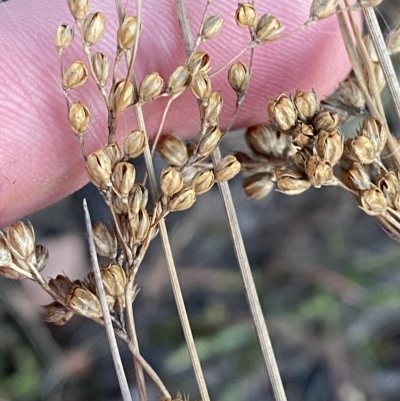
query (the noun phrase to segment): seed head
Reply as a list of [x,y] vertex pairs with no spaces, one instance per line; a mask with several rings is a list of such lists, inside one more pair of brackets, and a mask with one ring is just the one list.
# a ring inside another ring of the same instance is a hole
[[355,137],[357,138],[346,140],[346,149],[347,147],[349,157],[353,160],[361,163],[362,164],[371,164],[376,159],[376,154],[373,143],[371,141],[368,137],[360,136]]
[[237,8],[236,11],[236,17],[235,15],[237,25],[242,28],[250,28],[254,27],[257,21],[257,14],[254,6],[250,3],[239,3]]
[[385,124],[384,124],[379,120],[373,117],[365,117],[362,122],[362,125],[360,131],[358,131],[358,136],[364,136],[370,139],[374,147],[376,153],[380,154],[384,148],[387,139],[388,133],[387,129]]
[[137,218],[138,216],[138,222],[135,234],[135,243],[140,244],[146,237],[150,228],[150,217],[148,212],[145,208],[141,208],[138,213]]
[[112,144],[108,144],[105,148],[105,152],[111,163],[111,164],[112,170],[118,162],[121,161],[121,152],[118,144],[116,142]]
[[[18,262],[20,261],[28,263],[36,264],[35,243],[35,236],[32,224],[27,225],[21,221],[11,225],[7,230],[5,239],[6,241],[7,247],[12,254],[15,260],[16,258]],[[17,263],[18,265],[21,263]]]
[[86,46],[91,46],[97,42],[103,35],[105,31],[106,22],[105,18],[101,12],[96,12],[91,14],[90,14],[85,18],[84,23],[82,28],[83,32],[83,40]]
[[68,114],[68,119],[70,127],[74,131],[77,136],[81,136],[87,129],[90,121],[90,112],[84,104],[80,102],[75,102],[70,106]]
[[187,148],[181,140],[175,136],[170,134],[162,136],[160,140],[157,145],[157,150],[163,158],[167,163],[173,166],[183,166],[187,162],[188,158],[188,153]]
[[68,5],[71,13],[76,20],[82,20],[85,16],[89,7],[90,1],[88,0],[68,0]]
[[376,216],[381,214],[385,212],[387,208],[387,203],[384,195],[381,190],[375,187],[362,192],[360,201],[362,209],[368,214],[372,216]]
[[184,183],[183,178],[181,173],[173,167],[169,166],[169,167],[163,170],[161,174],[160,179],[161,189],[163,193],[168,196],[172,195],[178,192],[182,189]]
[[182,211],[190,208],[194,203],[196,199],[196,194],[194,190],[191,186],[185,186],[181,191],[176,194],[172,196],[168,204],[169,210],[172,211]]
[[133,164],[125,162],[118,162],[114,168],[112,174],[112,179],[113,185],[119,195],[127,202],[127,198],[130,192],[133,187],[135,181],[136,173]]
[[109,99],[110,107],[115,110],[119,107],[120,112],[125,109],[132,104],[133,99],[134,89],[132,83],[128,82],[126,90],[122,99],[121,97],[125,84],[126,80],[122,80],[117,82],[114,87],[110,95]]
[[139,97],[141,102],[144,103],[153,100],[161,94],[163,88],[164,82],[160,75],[156,72],[149,74],[143,79],[140,85],[139,92]]
[[308,147],[304,147],[296,152],[296,153],[292,155],[290,159],[292,163],[299,171],[304,172],[305,172],[307,163],[312,155],[313,155],[312,149]]
[[211,85],[211,81],[208,76],[204,72],[200,71],[199,73],[192,77],[190,84],[190,89],[191,87],[192,92],[196,98],[202,101],[206,101],[210,96],[212,91]]
[[59,24],[56,31],[55,40],[55,45],[57,49],[60,53],[70,45],[74,37],[74,33],[73,29],[69,25],[61,23],[62,24]]
[[44,246],[40,244],[36,244],[35,248],[36,262],[36,268],[39,272],[43,270],[47,264],[49,257],[49,253],[48,249]]
[[301,149],[312,144],[314,141],[314,130],[312,125],[301,122],[299,122],[292,131],[292,141],[293,145]]
[[213,170],[208,169],[204,169],[196,173],[194,177],[193,177],[191,181],[191,185],[197,195],[203,194],[211,189],[215,181],[214,174]]
[[125,157],[130,158],[135,158],[142,154],[148,142],[147,136],[145,132],[141,130],[134,130],[125,138],[124,143],[124,151]]
[[74,287],[68,295],[67,293],[66,301],[69,307],[75,311],[75,312],[88,318],[101,318],[102,314],[100,302],[96,295],[88,290],[78,287]]
[[256,42],[260,43],[264,43],[270,40],[280,33],[284,29],[281,25],[278,19],[274,16],[269,14],[264,14],[266,15],[261,16],[257,23],[255,30],[255,38]]
[[250,78],[248,68],[242,62],[237,62],[230,67],[228,74],[228,80],[233,90],[237,93],[238,97],[242,97],[247,89],[249,82]]
[[343,170],[340,175],[340,180],[349,188],[356,191],[361,190],[365,190],[370,188],[371,184],[370,178],[364,167],[358,162],[354,162],[347,170]]
[[223,100],[221,96],[218,92],[212,92],[209,98],[204,100],[200,104],[200,112],[202,121],[209,125],[217,125],[219,121],[219,117],[222,109],[223,104]]
[[378,177],[376,181],[377,186],[382,192],[385,196],[388,206],[395,207],[394,203],[396,196],[400,191],[399,182],[398,177],[394,171],[390,171],[385,174]]
[[307,160],[306,165],[305,172],[309,180],[310,184],[318,188],[333,179],[333,171],[331,162],[327,160],[322,159],[318,156],[312,156]]
[[294,97],[293,102],[298,112],[298,118],[304,122],[309,122],[320,109],[320,104],[318,100],[314,91],[310,92],[304,92],[300,90],[296,90],[295,96]]
[[61,304],[56,301],[42,307],[46,310],[46,315],[43,319],[45,322],[54,324],[58,326],[61,326],[67,323],[73,316],[73,312],[69,310]]
[[347,78],[339,83],[338,94],[343,103],[348,107],[357,111],[364,110],[365,108],[365,98],[357,81],[353,78]]
[[337,130],[332,132],[320,131],[317,138],[316,148],[318,156],[323,159],[328,160],[333,166],[337,163],[341,157],[343,153],[344,143],[343,138],[339,131]]
[[266,173],[257,173],[248,177],[244,180],[242,185],[244,189],[246,196],[251,198],[257,200],[261,199],[265,197],[271,192],[274,187],[274,183],[271,180],[271,175]]
[[278,144],[279,140],[279,134],[276,129],[270,126],[264,126],[259,125],[248,128],[245,134],[245,139],[248,146],[255,154],[269,157],[274,156],[279,156],[281,148]]
[[210,57],[207,53],[200,51],[196,51],[198,52],[194,52],[192,56],[187,60],[186,65],[189,70],[191,76],[197,75],[200,71],[201,72],[207,73],[210,67]]
[[[136,37],[138,20],[136,16],[131,16],[124,19],[124,20],[118,29],[117,36],[118,45],[121,50],[124,51],[128,50],[134,45]],[[142,24],[140,22],[139,35],[142,28]]]
[[310,10],[310,12],[309,19],[310,23],[317,21],[317,20],[325,18],[332,14],[335,10],[335,9],[339,2],[339,0],[313,0]]
[[268,110],[270,119],[273,123],[277,125],[278,129],[286,131],[294,127],[297,119],[297,111],[293,103],[289,97],[285,94],[281,94],[278,98],[268,101]]
[[109,228],[101,222],[97,222],[92,228],[93,236],[96,249],[96,253],[100,256],[106,257],[110,259],[115,259],[117,255],[117,240],[115,232]]
[[141,184],[135,183],[131,192],[130,201],[130,209],[133,214],[138,214],[140,209],[142,208],[146,208],[147,203],[148,199],[148,192],[146,188]]
[[107,56],[103,53],[101,52],[96,52],[92,57],[93,72],[95,77],[95,78],[100,86],[104,87],[106,84],[107,79],[109,74],[109,60]]
[[62,297],[65,298],[71,289],[72,288],[72,284],[71,280],[67,277],[63,275],[57,275],[57,276],[54,280],[52,277],[49,281],[49,286],[51,289]]
[[207,18],[203,26],[200,36],[203,41],[211,38],[217,34],[221,29],[224,22],[222,18],[216,15]]
[[101,149],[100,149],[88,155],[86,162],[86,168],[90,181],[97,187],[102,190],[106,190],[112,186],[110,176],[111,178],[111,162],[106,153]]
[[326,131],[331,132],[335,130],[338,124],[339,118],[338,114],[336,113],[331,112],[327,111],[323,111],[319,113],[315,115],[315,116],[312,120],[312,124],[314,128],[315,131],[325,130]]
[[236,158],[235,156],[231,155],[227,155],[219,161],[217,165],[214,170],[215,181],[221,182],[229,180],[236,176],[240,172],[241,166],[240,162]]
[[309,189],[311,185],[306,176],[302,173],[296,170],[287,169],[287,170],[276,170],[277,184],[280,192],[289,195],[297,195]]
[[102,267],[100,271],[101,276],[103,283],[105,292],[109,295],[115,298],[122,297],[125,293],[125,288],[127,281],[126,275],[123,269],[119,265],[115,264],[111,264],[106,267]]
[[83,62],[77,61],[71,64],[64,73],[62,78],[62,82],[64,90],[68,90],[78,88],[86,82],[88,76],[88,72]]
[[198,154],[202,156],[202,157],[206,157],[210,155],[218,145],[222,135],[220,130],[218,126],[216,125],[214,126],[210,126],[206,131],[204,135],[201,139],[198,148]]
[[180,65],[175,70],[169,77],[166,89],[166,93],[172,95],[176,95],[182,93],[185,89],[189,87],[190,83],[190,74],[187,65]]

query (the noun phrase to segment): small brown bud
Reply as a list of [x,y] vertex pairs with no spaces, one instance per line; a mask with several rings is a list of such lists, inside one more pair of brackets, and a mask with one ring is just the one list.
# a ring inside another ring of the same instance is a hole
[[282,148],[279,142],[279,134],[276,129],[270,126],[264,126],[259,125],[248,128],[245,134],[245,139],[248,146],[255,154],[270,157],[279,156],[281,152]]
[[221,182],[229,180],[236,176],[240,171],[241,165],[234,155],[227,155],[219,161],[217,165],[214,170],[215,181]]
[[386,42],[387,48],[390,54],[397,54],[400,50],[400,23],[395,29],[390,32],[389,33],[386,38]]
[[302,122],[299,122],[295,127],[292,132],[292,141],[293,145],[299,148],[303,148],[310,145],[314,142],[314,131],[312,125],[307,124]]
[[189,87],[190,83],[190,75],[188,67],[185,65],[180,65],[175,70],[169,77],[166,89],[166,93],[172,95],[177,95],[183,92],[187,88]]
[[361,200],[361,207],[368,215],[375,216],[379,215],[385,212],[387,208],[387,203],[384,195],[380,189],[376,188],[371,188],[362,192],[360,202]]
[[163,88],[164,82],[160,75],[156,72],[149,74],[143,79],[140,85],[139,92],[139,97],[141,102],[144,103],[153,100],[161,94]]
[[394,206],[394,201],[396,196],[399,192],[399,182],[398,177],[394,171],[390,171],[385,174],[377,178],[376,182],[377,186],[382,192],[385,196],[388,206]]
[[284,27],[282,27],[278,19],[274,16],[270,14],[266,14],[261,16],[257,23],[255,30],[255,40],[259,43],[264,43],[270,40],[283,31]]
[[110,259],[115,259],[117,255],[117,240],[115,232],[109,228],[101,222],[97,222],[92,228],[93,236],[96,249],[96,253],[100,256],[106,257]]
[[217,34],[221,29],[224,22],[222,18],[216,15],[208,17],[204,23],[200,36],[201,36],[201,40],[207,40],[211,38]]
[[49,253],[48,249],[44,246],[40,244],[35,245],[36,265],[36,269],[40,272],[44,269],[47,264],[49,257]]
[[52,277],[49,281],[49,286],[51,289],[62,297],[65,298],[69,292],[72,286],[72,284],[71,280],[67,277],[63,275],[57,275],[57,276],[54,280]]
[[81,136],[87,129],[90,121],[90,112],[84,104],[80,102],[75,102],[70,106],[68,114],[68,119],[70,127],[74,131],[77,136]]
[[141,184],[135,183],[131,193],[130,209],[133,214],[138,214],[139,210],[142,208],[146,208],[148,199],[148,190]]
[[300,90],[296,90],[295,96],[294,97],[293,102],[298,112],[298,118],[304,122],[309,122],[320,109],[320,104],[318,100],[314,91],[310,92],[304,92]]
[[59,24],[56,31],[55,40],[55,45],[58,51],[61,52],[68,47],[71,43],[74,37],[74,33],[73,29],[69,25],[61,23],[62,24]]
[[84,23],[82,28],[83,32],[83,40],[86,46],[91,46],[97,42],[103,35],[105,31],[106,20],[101,12],[97,12],[90,14],[85,18]]
[[[117,39],[119,48],[123,51],[129,50],[134,45],[136,37],[138,20],[136,16],[131,16],[126,18],[125,18],[121,25],[119,26],[117,34]],[[140,22],[139,35],[142,28],[142,24]]]
[[36,264],[35,243],[35,236],[33,227],[30,223],[28,226],[21,221],[18,222],[8,227],[5,238],[6,240],[7,247],[11,252],[14,258],[28,263]]
[[174,211],[182,211],[190,208],[194,203],[196,199],[196,195],[194,189],[190,186],[186,186],[188,187],[184,187],[181,191],[176,194],[172,196],[168,204],[169,210]]
[[371,185],[370,177],[364,168],[360,163],[355,162],[351,165],[349,169],[342,171],[340,175],[340,180],[349,188],[356,191],[369,189]]
[[53,302],[49,304],[42,307],[46,310],[46,315],[43,319],[45,322],[54,324],[58,326],[61,326],[65,324],[72,318],[73,314],[74,313],[66,308],[61,304],[57,302]]
[[107,56],[101,52],[96,52],[92,57],[93,72],[98,84],[103,87],[106,85],[107,77],[108,79],[109,69],[109,60]]
[[237,93],[238,97],[243,96],[248,86],[250,78],[248,68],[242,62],[237,62],[230,67],[228,74],[228,80],[233,90]]
[[135,241],[138,245],[139,244],[145,239],[148,233],[150,226],[150,218],[149,214],[145,208],[141,208],[137,216],[138,218],[138,223],[137,228],[135,234]]
[[361,130],[358,133],[359,136],[364,136],[370,139],[373,145],[376,152],[379,153],[383,150],[387,140],[388,132],[385,124],[379,120],[373,117],[365,117],[362,122]]
[[68,304],[75,312],[88,318],[93,318],[97,319],[102,317],[102,313],[99,298],[98,300],[97,296],[88,290],[78,287],[74,287],[71,291],[67,296],[66,300]]
[[261,199],[265,197],[271,192],[274,187],[274,183],[271,180],[270,174],[262,173],[257,173],[248,177],[244,180],[242,185],[244,189],[246,196],[251,198],[257,200]]
[[105,148],[105,152],[107,156],[110,160],[112,169],[114,168],[117,163],[121,161],[121,152],[118,144],[116,143],[112,143],[114,144],[108,144]]
[[202,137],[199,144],[198,149],[198,154],[203,157],[206,157],[210,155],[218,145],[222,135],[220,130],[218,126],[216,125],[214,126],[210,126],[206,131]]
[[186,64],[191,76],[194,76],[201,72],[207,73],[210,67],[210,57],[207,53],[200,51],[196,51],[198,52],[194,52],[192,56],[187,60]]
[[191,185],[197,195],[203,194],[211,189],[215,181],[214,175],[213,171],[209,169],[205,169],[200,171],[195,174],[191,181]]
[[200,112],[202,121],[206,122],[206,124],[211,125],[217,125],[219,121],[219,117],[222,109],[223,104],[223,100],[221,96],[218,92],[213,92],[207,100],[200,103]]
[[327,160],[322,159],[318,156],[311,156],[307,162],[305,171],[309,180],[310,184],[318,188],[333,179],[333,173],[332,164]]
[[124,151],[125,157],[130,158],[135,158],[142,154],[148,142],[147,136],[145,132],[140,130],[135,130],[130,133],[124,140]]
[[291,160],[292,164],[301,172],[305,172],[306,168],[306,165],[308,161],[313,154],[311,149],[307,147],[306,147],[299,150],[293,155],[292,154]]
[[363,164],[370,164],[374,161],[376,157],[376,153],[373,144],[369,138],[362,136],[357,136],[356,138],[347,140],[346,143],[346,149],[348,150],[348,154],[351,159],[359,162]]
[[118,162],[112,172],[112,178],[113,184],[117,192],[121,197],[127,201],[127,198],[134,184],[136,176],[135,168],[134,168],[133,164],[126,162]]
[[338,124],[339,118],[338,114],[336,113],[331,112],[327,111],[323,111],[319,113],[315,115],[315,116],[312,120],[312,124],[314,128],[315,131],[325,130],[326,131],[331,132],[335,130]]
[[314,22],[320,19],[326,18],[330,15],[335,12],[335,9],[339,2],[339,0],[313,0],[310,10],[309,20],[310,22]]
[[344,143],[343,138],[339,131],[336,130],[332,132],[322,131],[321,130],[318,134],[316,146],[317,153],[320,158],[327,160],[333,165],[337,163],[341,157],[343,153]]
[[210,97],[212,89],[211,86],[211,81],[209,77],[204,72],[200,71],[199,73],[192,77],[190,84],[190,87],[194,96],[200,100],[204,100]]
[[239,3],[237,8],[236,11],[236,22],[239,27],[244,28],[250,28],[254,26],[256,24],[257,20],[257,14],[255,8],[252,4],[248,3]]
[[297,117],[297,111],[293,103],[289,97],[285,94],[281,94],[278,98],[274,99],[268,101],[268,110],[271,121],[276,124],[278,128],[284,131],[291,129],[295,125]]
[[183,166],[187,162],[188,158],[188,152],[186,147],[184,143],[180,139],[173,135],[163,135],[157,145],[157,150],[166,162],[171,165],[176,166]]
[[85,16],[89,7],[90,1],[88,0],[68,0],[68,5],[71,13],[76,20],[82,20]]
[[86,168],[90,181],[97,187],[102,190],[105,190],[112,186],[110,176],[111,178],[111,164],[110,160],[105,152],[101,149],[95,152],[88,155],[86,162]]
[[71,64],[64,73],[62,79],[62,83],[64,90],[68,90],[78,88],[86,82],[88,76],[88,72],[83,62],[77,61]]
[[115,110],[119,107],[120,112],[125,109],[132,104],[133,99],[134,89],[132,83],[128,82],[123,98],[121,98],[122,94],[125,84],[126,80],[122,80],[117,82],[114,87],[109,97],[110,107]]
[[161,190],[166,196],[172,195],[178,192],[182,189],[183,185],[183,178],[181,173],[173,167],[169,166],[169,167],[163,170],[160,177]]
[[304,173],[294,170],[289,169],[285,170],[278,170],[275,172],[277,177],[277,184],[279,191],[287,195],[297,195],[309,189],[311,185]]
[[350,108],[359,111],[365,109],[365,98],[361,89],[356,79],[352,78],[347,78],[339,83],[339,87],[337,92],[340,98],[345,105]]
[[115,298],[122,297],[125,293],[125,287],[127,283],[126,275],[123,269],[119,265],[115,264],[111,264],[106,267],[102,267],[100,271],[101,276],[103,283],[104,289],[107,294]]

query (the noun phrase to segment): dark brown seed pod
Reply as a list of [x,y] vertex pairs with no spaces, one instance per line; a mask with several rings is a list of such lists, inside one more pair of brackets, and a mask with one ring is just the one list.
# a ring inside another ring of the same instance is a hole
[[188,152],[186,147],[184,143],[180,139],[173,135],[167,134],[169,135],[163,135],[157,145],[157,150],[167,163],[173,166],[183,166],[187,162],[188,158]]
[[296,125],[295,127],[292,131],[292,141],[293,145],[300,149],[304,148],[313,144],[315,138],[314,134],[314,130],[312,125],[304,123],[305,122],[301,122],[297,124]]
[[299,150],[294,154],[291,157],[291,161],[294,166],[301,172],[305,172],[307,163],[310,158],[313,154],[312,149],[308,147],[306,147]]
[[271,179],[271,175],[267,173],[257,173],[248,177],[244,180],[242,185],[244,189],[246,196],[251,198],[257,200],[261,199],[267,196],[274,188],[274,184]]
[[53,302],[49,304],[42,307],[46,310],[46,314],[43,319],[45,322],[54,324],[58,326],[61,326],[67,323],[73,316],[73,312],[68,309],[61,304],[57,302]]
[[49,252],[47,248],[41,244],[36,244],[35,248],[36,262],[36,269],[40,272],[44,269],[47,264],[49,257]]
[[57,275],[56,279],[52,278],[49,281],[49,285],[52,290],[58,294],[64,299],[69,292],[72,286],[72,284],[71,280],[67,277],[63,275]]
[[322,159],[318,156],[311,156],[307,161],[305,171],[311,185],[312,185],[318,188],[333,179],[333,171],[332,164],[327,160]]
[[267,126],[258,125],[248,128],[245,134],[245,139],[248,146],[255,154],[264,156],[269,157],[277,157],[281,155],[287,145],[284,140],[283,143],[280,138],[280,133],[273,126]]

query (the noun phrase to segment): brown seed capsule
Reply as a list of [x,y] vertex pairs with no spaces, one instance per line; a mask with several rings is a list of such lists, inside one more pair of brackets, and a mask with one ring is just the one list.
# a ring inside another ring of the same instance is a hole
[[114,87],[110,95],[109,100],[109,104],[111,108],[116,110],[118,106],[120,111],[125,109],[132,104],[133,99],[134,89],[132,83],[128,82],[123,98],[121,98],[124,88],[126,80],[122,80],[117,82]]
[[112,197],[112,207],[115,213],[122,216],[128,214],[128,209],[129,207],[127,202],[126,199],[123,198],[116,195]]
[[357,4],[361,7],[375,7],[379,5],[382,1],[383,0],[357,0]]
[[195,174],[191,181],[191,185],[197,195],[203,194],[211,189],[215,182],[214,173],[211,169],[205,169],[200,171]]
[[236,176],[240,172],[241,166],[240,162],[236,158],[235,156],[231,155],[227,155],[219,161],[217,165],[214,170],[215,181],[221,182],[229,180]]
[[278,98],[269,100],[268,103],[268,110],[270,119],[273,123],[277,125],[278,129],[285,131],[290,129],[295,126],[296,121],[297,117],[297,111],[293,103],[289,97],[285,94],[281,94]]
[[68,119],[70,127],[74,131],[77,136],[81,136],[87,129],[90,121],[90,112],[84,104],[80,102],[75,102],[70,106],[68,114]]
[[360,202],[361,200],[361,206],[364,211],[368,214],[372,216],[380,215],[386,211],[387,207],[387,203],[385,197],[381,191],[377,188],[370,188],[363,192],[362,191]]
[[73,316],[73,312],[64,307],[63,305],[57,302],[53,302],[49,304],[42,307],[46,310],[46,315],[43,319],[45,322],[54,324],[58,326],[61,326],[67,323]]
[[135,168],[134,168],[133,164],[126,162],[118,162],[112,172],[112,181],[115,189],[120,196],[127,201],[127,198],[135,182],[136,174]]
[[[125,18],[121,25],[119,26],[117,34],[117,39],[119,48],[123,51],[129,50],[134,45],[136,37],[138,26],[137,28],[138,20],[136,16],[131,16],[126,18]],[[140,22],[139,35],[142,28],[142,24]]]
[[356,191],[369,189],[371,185],[370,177],[364,168],[360,163],[354,162],[347,170],[343,170],[340,175],[340,180],[349,188]]
[[68,5],[71,13],[76,20],[82,20],[85,16],[89,7],[90,1],[88,0],[68,0]]
[[365,117],[362,122],[362,125],[360,131],[358,131],[358,136],[364,136],[370,139],[374,147],[375,150],[379,155],[382,151],[386,143],[388,132],[385,124],[384,124],[379,120],[373,117]]
[[125,289],[127,282],[126,275],[124,271],[119,265],[115,264],[111,264],[106,267],[102,267],[100,271],[101,276],[103,283],[104,289],[108,295],[117,298],[122,297],[125,293]]
[[0,266],[11,266],[13,263],[12,255],[10,251],[2,238],[0,238]]
[[172,211],[182,211],[190,208],[194,203],[196,199],[196,195],[194,189],[190,186],[186,186],[188,187],[184,187],[181,191],[176,194],[172,196],[168,204],[169,210]]
[[107,56],[103,53],[101,52],[96,52],[92,57],[93,72],[98,84],[103,87],[106,85],[107,77],[108,79],[109,69],[109,60]]
[[98,300],[97,296],[88,290],[78,287],[74,287],[67,296],[66,299],[68,306],[75,311],[75,312],[88,318],[93,318],[97,319],[102,317],[102,313],[99,298]]
[[125,138],[124,143],[124,151],[125,157],[130,158],[135,158],[142,154],[148,142],[148,138],[145,132],[140,130],[134,130]]
[[150,227],[150,217],[148,212],[145,208],[141,208],[137,216],[138,218],[138,223],[137,228],[135,234],[135,243],[140,244],[146,237]]
[[250,78],[248,68],[242,62],[237,62],[230,67],[228,74],[228,80],[233,90],[237,93],[238,97],[242,97],[247,89],[249,82]]
[[110,160],[104,151],[101,149],[88,155],[86,162],[86,168],[90,181],[97,187],[102,190],[106,190],[112,186],[111,179],[111,164]]
[[114,144],[108,144],[105,148],[105,152],[107,156],[110,159],[112,170],[118,162],[121,161],[121,152],[119,147],[117,143],[112,143]]
[[172,95],[177,95],[181,93],[190,86],[190,75],[188,67],[185,65],[181,65],[176,68],[174,72],[170,75],[168,80],[166,89],[166,93]]
[[[380,62],[376,61],[378,62],[371,62],[372,72],[374,76],[376,84],[378,91],[381,91],[386,85],[386,81]],[[373,85],[373,81],[369,75],[369,71],[367,67],[365,65],[363,69],[363,74],[368,84],[368,87],[371,93],[372,93],[374,89]]]
[[57,276],[54,280],[52,277],[49,281],[49,286],[51,289],[62,297],[65,298],[67,294],[68,294],[72,286],[72,284],[71,280],[67,277],[63,275],[57,275]]
[[278,170],[275,172],[277,177],[277,184],[279,191],[287,195],[297,195],[309,189],[311,185],[304,173],[294,170],[289,169],[285,170]]
[[274,16],[270,14],[266,14],[261,16],[257,23],[255,30],[255,40],[259,43],[264,43],[270,40],[280,33],[284,29],[281,25],[278,19]]
[[49,252],[47,248],[40,244],[35,245],[36,265],[36,269],[40,272],[44,269],[47,264],[49,257]]
[[293,155],[290,157],[292,164],[300,171],[304,173],[306,169],[306,165],[308,161],[313,154],[312,149],[306,147],[299,150]]
[[385,174],[381,176],[377,177],[376,182],[377,187],[381,190],[385,197],[387,202],[388,206],[394,207],[394,202],[396,195],[400,192],[399,183],[398,177],[394,171],[390,171]]
[[271,179],[271,175],[266,173],[257,173],[248,177],[244,180],[242,185],[244,189],[246,196],[251,198],[257,200],[261,199],[265,197],[271,192],[274,187],[274,184]]
[[268,157],[279,156],[281,149],[279,142],[279,134],[276,129],[270,126],[264,126],[259,125],[248,128],[245,134],[245,139],[248,146],[255,154],[263,155]]
[[220,141],[222,135],[220,130],[218,126],[216,125],[214,126],[210,126],[202,137],[199,144],[198,149],[198,154],[203,157],[206,157],[210,155],[218,145]]
[[88,76],[88,72],[83,62],[77,61],[71,64],[64,73],[62,79],[62,83],[64,90],[68,90],[78,88],[86,82]]
[[83,34],[83,40],[86,46],[91,46],[97,42],[103,35],[105,31],[106,22],[105,18],[101,12],[96,12],[91,14],[90,14],[85,18],[84,23],[82,28]]
[[370,164],[374,161],[376,157],[376,153],[373,144],[369,138],[362,136],[357,136],[356,138],[347,140],[346,143],[346,148],[348,151],[348,155],[351,159],[359,162],[363,164]]
[[223,100],[221,96],[218,92],[213,92],[207,100],[200,103],[200,112],[202,121],[209,125],[217,125],[219,121],[219,117],[222,109],[223,104]]
[[163,194],[168,195],[166,196],[172,195],[178,192],[182,189],[183,185],[183,178],[181,173],[173,167],[169,166],[169,167],[163,170],[160,177],[161,191],[162,189]]
[[190,84],[190,87],[194,96],[198,99],[202,101],[205,100],[210,97],[212,89],[211,86],[211,81],[209,77],[204,72],[200,71],[199,73],[192,77]]
[[339,2],[339,0],[313,0],[310,10],[309,21],[312,22],[328,17],[330,15],[335,12],[335,9]]
[[293,102],[298,112],[298,118],[304,122],[309,122],[320,109],[320,104],[318,100],[314,91],[310,92],[304,92],[298,89],[295,94]]
[[239,3],[237,8],[236,11],[236,17],[235,15],[237,25],[242,28],[250,28],[254,26],[256,24],[257,20],[257,14],[254,6],[250,3]]
[[142,208],[146,208],[148,199],[148,192],[146,188],[141,184],[135,183],[135,184],[131,192],[130,203],[130,209],[133,214],[138,214],[139,210]]
[[323,111],[319,113],[315,115],[315,116],[312,120],[312,124],[313,126],[315,131],[325,130],[326,131],[331,132],[335,130],[337,126],[339,121],[339,117],[337,113],[335,113],[327,111]]
[[336,130],[332,132],[322,131],[321,130],[318,134],[316,146],[317,153],[320,158],[327,160],[334,166],[340,159],[343,153],[344,143],[343,138],[339,131]]
[[117,238],[115,232],[109,228],[101,222],[97,222],[92,228],[93,236],[96,249],[96,253],[100,256],[106,257],[110,259],[115,259],[117,255]]
[[180,139],[173,135],[167,134],[168,135],[163,135],[157,145],[156,149],[167,163],[173,166],[183,166],[187,162],[188,158],[188,152],[186,147],[184,143]]
[[312,185],[318,188],[333,179],[333,173],[332,164],[327,160],[322,159],[318,156],[311,156],[307,162],[305,171],[311,185]]
[[149,74],[143,79],[140,85],[139,90],[139,97],[141,102],[144,103],[153,100],[161,94],[163,88],[164,82],[160,75],[156,72]]
[[200,51],[196,52],[194,52],[192,56],[187,60],[186,65],[189,70],[191,76],[197,75],[200,72],[207,73],[210,67],[210,57],[207,53]]
[[390,54],[397,54],[400,50],[400,23],[395,29],[390,32],[389,33],[386,38],[386,42],[387,48]]
[[11,253],[6,244],[4,239],[0,238],[0,275],[14,280],[18,280],[28,278],[32,278],[32,274],[29,271],[28,266],[24,265],[20,267],[13,262],[13,258]]
[[30,223],[29,226],[26,225],[21,221],[18,222],[8,227],[5,238],[7,246],[14,258],[28,263],[36,264],[35,243],[35,236],[33,227]]
[[292,141],[293,145],[301,149],[312,144],[314,141],[314,131],[312,125],[307,124],[302,122],[301,122],[297,124],[296,125],[295,127],[292,131]]
[[70,25],[60,23],[57,28],[55,38],[55,45],[57,49],[60,53],[70,45],[74,37],[74,32]]
[[365,98],[361,89],[356,79],[352,78],[347,78],[339,83],[339,87],[337,92],[340,98],[344,104],[348,107],[357,111],[364,110],[365,108]]
[[207,18],[204,23],[202,30],[200,34],[201,38],[201,40],[207,40],[211,38],[217,34],[221,29],[224,22],[222,18],[216,15]]

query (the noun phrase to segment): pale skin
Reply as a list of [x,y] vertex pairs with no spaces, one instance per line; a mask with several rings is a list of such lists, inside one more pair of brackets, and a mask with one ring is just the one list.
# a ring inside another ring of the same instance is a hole
[[[66,103],[61,89],[60,64],[54,45],[54,33],[59,21],[74,24],[65,0],[12,0],[0,5],[0,136],[2,140],[0,150],[0,229],[13,222],[68,195],[85,184],[87,179],[79,144],[68,125]],[[294,92],[298,87],[306,91],[314,88],[319,98],[329,95],[350,70],[335,17],[331,17],[286,39],[256,49],[251,84],[234,127],[245,127],[267,121],[266,100],[283,92]],[[171,72],[186,59],[173,1],[144,0],[143,5],[143,17],[144,27],[140,42],[135,72],[139,81],[148,73],[156,71],[166,80]],[[199,47],[211,55],[212,69],[217,69],[238,53],[249,41],[248,31],[235,26],[234,17],[237,1],[219,0],[212,4],[210,15],[218,14],[226,21],[219,35]],[[107,136],[107,116],[104,103],[93,82],[89,82],[80,90],[70,94],[72,101],[81,100],[91,109],[91,126],[85,137],[89,152],[104,146]],[[196,101],[189,92],[175,100],[165,123],[164,132],[174,133],[183,137],[196,135],[200,126]],[[307,21],[311,0],[256,2],[259,15],[270,13],[276,16],[286,28],[286,34]],[[92,0],[90,11],[103,11],[107,20],[107,33],[93,51],[101,50],[112,58],[115,52],[115,36],[116,15],[114,1]],[[213,90],[219,91],[224,100],[224,110],[221,120],[221,128],[225,126],[232,115],[236,98],[227,81],[225,71],[212,78]],[[160,99],[143,107],[150,138],[156,134],[167,99]],[[193,31],[197,28],[206,2],[187,0],[188,12]],[[136,128],[133,110],[127,110],[121,120],[118,131],[120,138]],[[77,59],[85,60],[77,33],[71,48],[66,51],[65,66]],[[249,55],[248,51],[239,60],[248,65]]]

